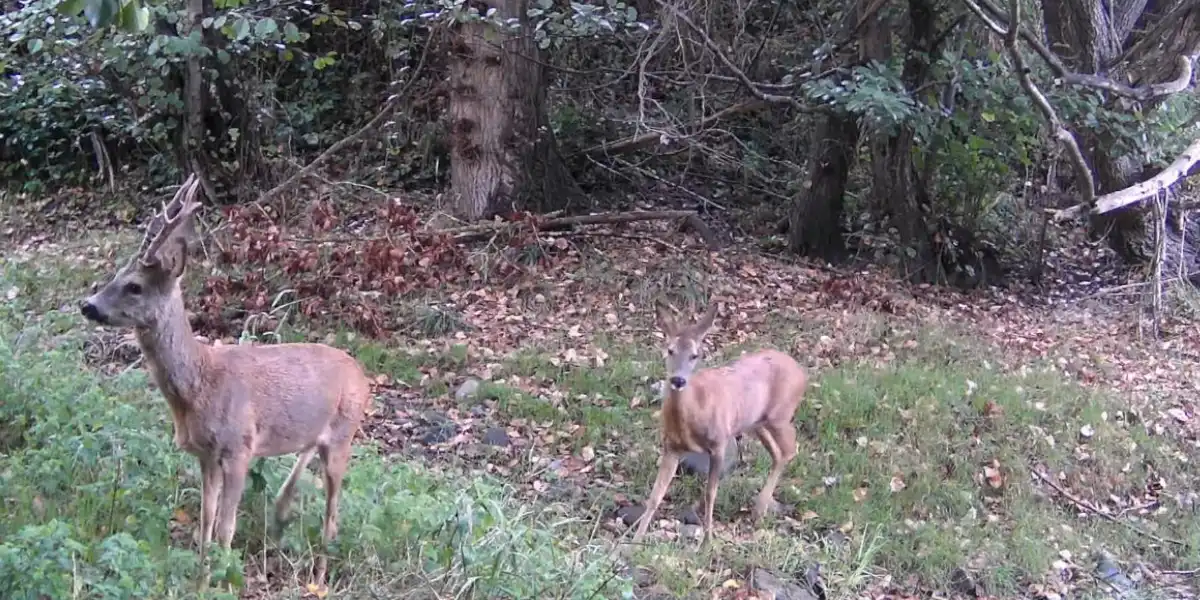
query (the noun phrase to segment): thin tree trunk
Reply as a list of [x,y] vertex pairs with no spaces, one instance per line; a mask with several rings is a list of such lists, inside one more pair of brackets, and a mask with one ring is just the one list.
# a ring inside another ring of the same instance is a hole
[[502,31],[487,23],[477,22],[461,25],[456,32],[450,76],[451,162],[452,211],[469,221],[517,210],[546,211],[570,208],[583,195],[564,164],[546,114],[544,73],[536,44],[532,37],[527,16],[528,0],[491,0],[502,19],[514,19],[522,25],[518,31]]
[[845,242],[842,229],[844,196],[859,137],[859,131],[855,119],[849,115],[836,114],[823,117],[815,130],[812,143],[813,157],[809,173],[809,186],[797,198],[789,228],[789,244],[792,251],[799,254],[836,263],[845,257]]

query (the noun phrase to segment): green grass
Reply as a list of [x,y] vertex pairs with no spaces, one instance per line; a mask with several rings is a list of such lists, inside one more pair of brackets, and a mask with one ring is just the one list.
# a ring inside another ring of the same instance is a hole
[[[219,585],[199,595],[194,586],[199,560],[190,541],[199,505],[197,461],[173,448],[168,411],[140,369],[107,379],[84,367],[83,342],[91,330],[70,309],[55,309],[69,298],[82,296],[96,272],[69,259],[34,261],[5,261],[0,272],[0,290],[17,290],[0,305],[0,496],[5,517],[0,523],[0,598],[171,598],[224,597]],[[332,593],[346,597],[441,597],[447,594],[478,598],[585,597],[626,597],[631,583],[613,575],[609,549],[576,523],[590,514],[565,515],[539,511],[512,499],[512,488],[503,481],[395,461],[365,443],[358,445],[342,494],[340,535],[331,552]],[[226,556],[215,550],[214,582],[243,583],[246,563],[271,564],[274,575],[289,583],[275,597],[298,597],[316,546],[324,500],[311,475],[302,481],[298,506],[302,517],[277,541],[264,533],[271,500],[294,460],[282,457],[256,462],[242,505],[234,552]],[[365,348],[359,353],[374,366],[412,375],[415,362],[390,354],[372,354]],[[452,352],[446,361],[462,360]]]
[[[747,463],[724,479],[715,512],[720,528],[714,548],[699,553],[692,542],[655,539],[635,553],[634,562],[676,595],[714,588],[758,565],[793,574],[819,562],[830,597],[848,597],[887,573],[897,582],[916,576],[924,586],[946,590],[953,570],[964,569],[992,595],[1017,596],[1048,577],[1066,551],[1085,573],[1095,552],[1109,551],[1130,574],[1137,562],[1178,570],[1200,567],[1200,518],[1170,498],[1200,485],[1189,468],[1200,453],[1170,436],[1151,435],[1114,394],[1087,390],[1036,364],[1018,374],[999,371],[994,349],[981,346],[967,331],[933,325],[910,331],[877,315],[850,316],[844,324],[862,344],[887,344],[897,355],[885,364],[844,364],[817,372],[798,415],[799,449],[778,490],[777,499],[796,507],[791,519],[769,518],[756,530],[744,524],[744,512],[763,482],[770,461],[751,435],[745,441]],[[597,458],[590,478],[607,480],[571,504],[530,502],[515,489],[524,474],[514,467],[509,481],[464,474],[460,464],[404,463],[360,443],[343,492],[341,532],[331,563],[335,593],[343,597],[442,596],[487,597],[587,597],[603,583],[597,598],[621,597],[632,589],[629,580],[612,576],[612,539],[597,535],[597,519],[619,493],[638,501],[648,493],[658,455],[653,384],[661,375],[661,357],[655,344],[594,340],[609,356],[604,366],[566,364],[557,348],[528,348],[507,357],[483,361],[462,344],[437,351],[396,339],[385,345],[342,332],[324,338],[352,352],[369,371],[418,387],[425,397],[450,399],[453,381],[423,376],[433,372],[469,376],[481,362],[496,363],[492,378],[470,402],[494,401],[498,421],[524,420],[563,433],[572,452],[591,445]],[[94,331],[77,316],[74,304],[98,276],[98,262],[79,248],[0,262],[0,494],[6,517],[0,524],[0,597],[68,596],[77,588],[89,597],[191,597],[197,559],[187,538],[196,526],[172,524],[178,510],[195,516],[198,506],[196,460],[173,449],[167,409],[137,368],[108,379],[84,367],[84,340]],[[278,542],[264,535],[271,497],[292,464],[287,457],[258,462],[245,498],[233,555],[219,557],[218,577],[236,581],[265,565],[293,583],[274,597],[295,597],[317,540],[323,500],[311,477],[302,484],[301,519]],[[1146,482],[1161,477],[1169,487],[1153,515],[1129,509],[1114,520],[1077,516],[1081,509],[1033,476],[1038,467],[1078,497],[1096,503],[1143,496]],[[830,323],[780,320],[761,342],[713,349],[712,364],[767,343],[816,351]],[[701,481],[679,476],[660,516],[669,518],[700,497]],[[639,279],[646,300],[670,287],[700,292],[701,285],[663,275]],[[420,328],[448,331],[462,328],[451,311],[438,308]],[[311,333],[290,322],[273,333],[281,340],[313,338]],[[101,238],[85,242],[107,254],[119,248]]]
[[[803,523],[799,547],[785,522],[770,519],[756,534],[740,522],[766,474],[770,459],[750,435],[745,441],[747,464],[723,481],[716,511],[718,521],[735,524],[732,540],[701,560],[738,572],[755,565],[781,565],[784,572],[797,570],[819,560],[840,581],[861,583],[863,575],[880,568],[887,573],[918,576],[924,584],[947,590],[953,570],[963,568],[994,594],[1016,594],[1047,576],[1064,550],[1086,567],[1094,551],[1107,551],[1126,561],[1193,569],[1200,561],[1200,518],[1170,502],[1154,517],[1123,516],[1120,522],[1075,516],[1081,510],[1043,484],[1034,486],[1033,468],[1067,476],[1062,486],[1091,502],[1136,495],[1154,472],[1179,485],[1194,481],[1179,453],[1198,458],[1196,452],[1126,421],[1120,397],[1084,389],[1050,370],[1027,369],[1024,375],[998,372],[987,360],[988,351],[949,329],[916,332],[919,343],[882,369],[858,363],[818,373],[798,414],[799,456],[790,464],[776,497],[794,506]],[[658,452],[654,406],[629,407],[629,397],[650,394],[646,381],[656,377],[660,359],[646,346],[611,349],[607,367],[566,367],[549,362],[549,354],[530,349],[511,358],[509,372],[548,381],[573,393],[559,406],[503,386],[492,394],[508,417],[585,424],[589,435],[576,446],[606,441],[620,446],[625,494],[640,501],[649,491]],[[678,594],[696,587],[694,548],[688,543],[672,542],[650,546],[639,558]],[[677,477],[673,486],[674,512],[699,499],[702,482],[694,477]],[[845,546],[830,545],[828,532],[840,528],[849,534]],[[1187,548],[1155,542],[1147,532],[1187,543]],[[998,468],[999,478],[990,484],[985,469]],[[1085,424],[1095,431],[1090,439],[1079,438]],[[731,357],[740,349],[726,349],[718,354]]]

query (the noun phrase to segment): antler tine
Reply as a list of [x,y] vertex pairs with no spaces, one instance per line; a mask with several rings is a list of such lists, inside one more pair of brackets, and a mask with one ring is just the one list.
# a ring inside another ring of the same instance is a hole
[[188,177],[169,203],[164,205],[160,214],[156,216],[147,228],[140,255],[143,261],[151,259],[171,235],[174,230],[200,205],[195,199],[200,183],[194,172]]

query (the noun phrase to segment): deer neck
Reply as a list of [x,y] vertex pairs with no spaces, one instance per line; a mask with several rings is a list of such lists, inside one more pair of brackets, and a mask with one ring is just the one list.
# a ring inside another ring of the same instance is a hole
[[204,379],[203,375],[208,361],[208,348],[197,342],[187,319],[181,293],[177,288],[162,314],[162,318],[156,326],[136,329],[136,336],[156,383],[173,410],[178,413],[192,410],[205,399],[201,391]]

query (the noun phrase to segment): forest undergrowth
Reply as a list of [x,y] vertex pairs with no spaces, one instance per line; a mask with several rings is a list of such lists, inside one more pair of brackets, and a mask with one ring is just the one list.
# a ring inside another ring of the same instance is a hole
[[[340,538],[333,549],[331,597],[752,598],[781,580],[809,597],[1088,597],[1135,589],[1145,597],[1180,597],[1200,564],[1195,401],[1200,374],[1200,332],[1187,314],[1165,322],[1160,341],[1139,337],[1136,308],[1104,296],[1027,288],[966,293],[903,284],[875,269],[829,270],[773,254],[752,238],[715,251],[664,222],[551,233],[525,227],[432,234],[423,208],[386,202],[364,214],[340,214],[337,204],[318,202],[286,228],[269,212],[238,208],[206,218],[204,249],[194,252],[185,292],[197,334],[229,344],[317,339],[347,348],[365,364],[376,386],[376,399],[346,480]],[[193,597],[198,476],[195,460],[173,449],[167,409],[144,375],[130,334],[85,325],[75,303],[135,247],[140,235],[82,219],[75,236],[6,224],[0,291],[0,485],[7,518],[0,525],[0,595],[7,597]],[[788,351],[810,370],[812,385],[797,417],[799,452],[778,489],[787,510],[752,529],[744,511],[766,475],[768,456],[750,437],[720,487],[715,545],[702,552],[689,506],[700,497],[700,477],[681,473],[646,545],[623,557],[613,545],[646,495],[656,467],[658,388],[662,359],[651,307],[659,299],[696,314],[713,298],[721,308],[709,343],[709,365],[767,345]],[[242,598],[310,598],[305,571],[319,536],[319,477],[304,479],[300,520],[278,541],[264,533],[270,499],[292,463],[287,457],[257,463],[231,555],[216,557],[215,581],[233,583]]]

